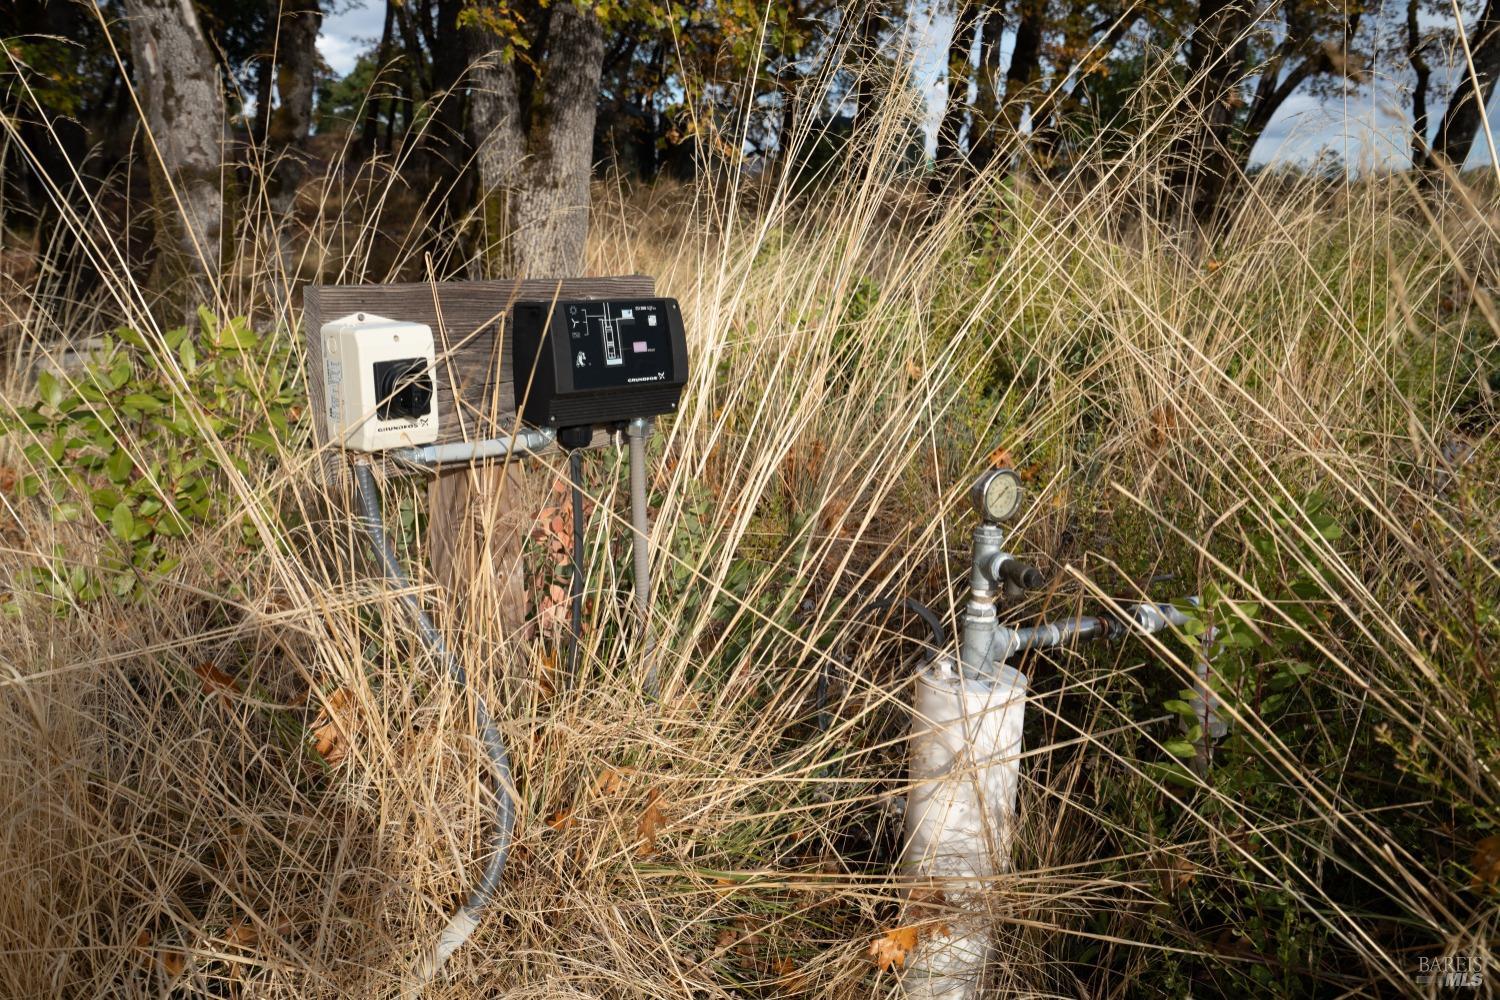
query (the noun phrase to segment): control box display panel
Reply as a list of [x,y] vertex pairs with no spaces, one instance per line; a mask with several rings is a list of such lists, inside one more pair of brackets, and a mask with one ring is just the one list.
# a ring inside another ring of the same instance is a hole
[[529,425],[558,428],[617,424],[639,417],[649,417],[675,410],[689,369],[681,310],[675,298],[645,299],[573,300],[516,303],[513,313],[512,346],[515,391],[521,419]]

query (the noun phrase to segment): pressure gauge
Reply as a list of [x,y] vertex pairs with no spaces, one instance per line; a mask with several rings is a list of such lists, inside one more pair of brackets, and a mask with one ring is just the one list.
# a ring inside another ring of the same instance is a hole
[[971,498],[976,510],[984,520],[994,522],[1008,520],[1016,514],[1021,504],[1022,490],[1020,478],[1012,469],[995,469],[982,474],[971,489]]

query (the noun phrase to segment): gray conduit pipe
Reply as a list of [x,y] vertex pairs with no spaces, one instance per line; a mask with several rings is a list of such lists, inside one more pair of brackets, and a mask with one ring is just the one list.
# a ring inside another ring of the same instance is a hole
[[545,449],[556,440],[556,431],[545,429],[523,429],[515,435],[478,441],[428,445],[390,450],[390,457],[413,464],[428,466],[514,456],[526,456]]
[[646,667],[644,682],[646,696],[653,698],[658,694],[658,680],[655,661],[655,637],[651,622],[650,591],[649,514],[646,495],[646,440],[651,428],[650,419],[634,418],[628,424],[631,510],[635,603],[640,617],[643,658]]
[[[471,936],[499,886],[513,836],[516,810],[511,791],[512,777],[507,750],[481,696],[474,691],[476,722],[482,745],[495,771],[496,817],[489,844],[491,854],[480,877],[466,899],[441,932],[432,948],[418,959],[414,969],[418,988],[433,979],[452,954]],[[465,669],[449,649],[414,595],[412,586],[383,528],[380,497],[370,465],[356,462],[352,467],[360,509],[360,519],[387,582],[399,589],[398,599],[410,615],[425,645],[436,659],[442,662],[461,691],[470,691]]]

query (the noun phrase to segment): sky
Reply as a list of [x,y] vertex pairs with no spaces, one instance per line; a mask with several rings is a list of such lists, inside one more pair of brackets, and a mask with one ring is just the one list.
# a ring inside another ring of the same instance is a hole
[[[1322,99],[1300,91],[1284,103],[1253,150],[1251,164],[1310,163],[1326,151],[1339,155],[1351,168],[1400,167],[1409,164],[1407,99],[1402,80],[1376,79],[1370,86],[1354,89],[1343,99]],[[384,6],[382,0],[354,0],[337,13],[325,16],[318,42],[319,51],[333,71],[342,75],[352,69],[359,54],[375,45],[383,28]],[[915,83],[927,99],[929,152],[947,94],[942,72],[952,21],[951,15],[931,14],[913,19],[911,42],[915,50]],[[1434,121],[1450,88],[1445,73],[1434,72],[1431,86]],[[1479,136],[1465,166],[1471,168],[1491,161],[1485,137]],[[1499,91],[1489,110],[1500,115]]]

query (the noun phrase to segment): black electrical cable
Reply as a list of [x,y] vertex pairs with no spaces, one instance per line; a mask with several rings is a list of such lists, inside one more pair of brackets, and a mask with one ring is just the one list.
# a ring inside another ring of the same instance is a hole
[[584,571],[583,562],[584,544],[584,498],[582,480],[582,451],[575,449],[569,452],[569,463],[572,498],[572,578],[570,583],[571,619],[568,652],[568,664],[567,683],[576,683],[578,678],[578,663],[583,605],[583,593]]
[[[496,796],[496,821],[490,844],[491,853],[480,878],[440,936],[434,950],[417,971],[424,980],[431,978],[456,948],[473,932],[484,910],[499,887],[513,837],[516,809],[510,790],[513,782],[507,750],[482,696],[473,691],[477,727],[483,747],[493,767]],[[359,518],[386,580],[400,589],[397,597],[416,625],[417,631],[433,656],[444,664],[449,674],[461,690],[470,691],[464,667],[445,645],[441,635],[416,599],[413,588],[384,529],[379,493],[370,466],[356,463],[352,467],[361,514]]]

